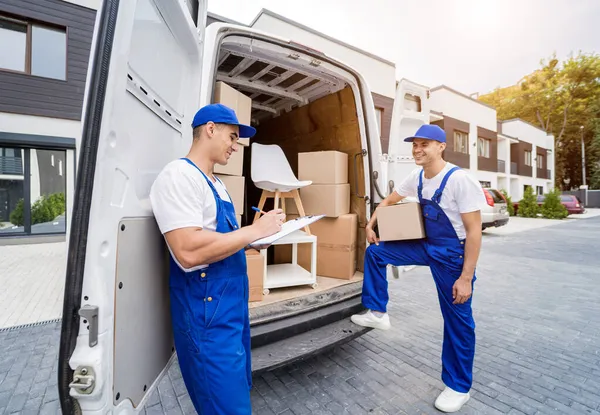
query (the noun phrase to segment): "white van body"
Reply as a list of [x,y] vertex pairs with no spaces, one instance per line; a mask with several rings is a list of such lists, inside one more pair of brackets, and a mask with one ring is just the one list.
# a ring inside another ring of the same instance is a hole
[[[391,157],[382,154],[374,107],[369,87],[361,74],[333,58],[292,41],[244,27],[226,24],[213,24],[206,30],[206,1],[162,0],[106,0],[98,10],[84,103],[82,142],[71,227],[59,361],[59,393],[63,413],[104,414],[139,413],[175,358],[171,328],[168,295],[168,252],[156,225],[149,200],[150,187],[163,166],[187,153],[192,138],[191,119],[199,107],[212,102],[214,86],[227,53],[234,51],[242,56],[257,57],[320,80],[302,94],[274,91],[285,96],[265,100],[281,104],[256,110],[258,130],[272,118],[288,114],[323,97],[341,93],[354,98],[357,141],[345,144],[361,148],[352,156],[353,207],[361,214],[360,222],[366,222],[379,201],[389,193],[391,180],[398,181],[415,166],[401,137],[413,133],[419,125],[428,122],[427,89],[403,80],[399,84],[392,122]],[[278,309],[276,304],[254,310],[257,337],[267,323],[292,318],[306,330],[331,332],[326,325],[344,319],[351,309],[343,305],[346,300],[359,307],[361,283],[352,283],[304,302],[293,300],[305,308]],[[321,327],[308,317],[301,321],[307,310],[338,307]],[[351,334],[321,339],[323,345],[356,337],[365,331],[357,330]]]

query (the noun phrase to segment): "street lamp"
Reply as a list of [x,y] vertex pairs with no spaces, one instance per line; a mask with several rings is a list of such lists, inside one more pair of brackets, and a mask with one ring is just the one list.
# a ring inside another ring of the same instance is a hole
[[581,136],[581,141],[582,161],[582,172],[583,186],[586,186],[586,178],[585,159],[585,154],[584,137],[583,133],[584,129],[584,126],[580,126]]

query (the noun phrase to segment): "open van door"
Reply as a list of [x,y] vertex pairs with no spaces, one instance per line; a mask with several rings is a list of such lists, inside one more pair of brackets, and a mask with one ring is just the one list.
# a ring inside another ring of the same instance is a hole
[[187,152],[191,143],[191,120],[198,107],[202,65],[202,42],[206,18],[206,0],[105,0],[98,11],[85,95],[82,137],[79,146],[79,164],[68,247],[67,268],[59,359],[58,388],[63,413],[131,413],[140,411],[174,356],[168,297],[168,251],[154,219],[149,200],[149,192],[153,181],[164,165]]
[[419,127],[430,122],[429,95],[429,88],[404,79],[398,82],[393,109],[388,153],[386,161],[388,165],[387,170],[381,169],[387,172],[387,180],[384,184],[388,195],[393,189],[394,185],[399,183],[416,167],[412,153],[412,144],[402,141],[407,137],[414,134]]

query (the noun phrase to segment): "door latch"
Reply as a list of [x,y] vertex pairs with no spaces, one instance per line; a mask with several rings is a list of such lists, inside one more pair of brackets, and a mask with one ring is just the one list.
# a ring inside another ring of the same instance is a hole
[[95,384],[95,373],[92,367],[84,366],[79,366],[75,371],[73,377],[73,381],[69,385],[70,388],[75,389],[78,393],[83,394],[91,394],[94,388]]
[[79,311],[79,315],[87,320],[89,324],[89,348],[94,347],[98,342],[98,306],[84,305]]

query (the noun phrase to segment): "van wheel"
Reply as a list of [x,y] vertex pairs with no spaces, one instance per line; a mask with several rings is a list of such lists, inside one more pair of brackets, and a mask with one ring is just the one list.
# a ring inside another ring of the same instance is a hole
[[316,289],[318,287],[318,283],[315,283],[310,286],[314,289]]

